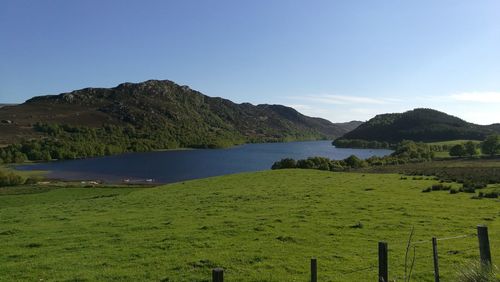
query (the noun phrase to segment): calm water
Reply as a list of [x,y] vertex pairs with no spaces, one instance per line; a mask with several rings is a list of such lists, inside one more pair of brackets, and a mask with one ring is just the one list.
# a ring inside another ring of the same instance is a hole
[[19,166],[18,169],[27,170],[46,170],[51,171],[48,176],[54,178],[69,180],[101,180],[107,182],[123,182],[126,178],[132,182],[144,182],[149,179],[156,183],[168,183],[186,180],[234,173],[256,171],[269,169],[275,161],[285,158],[303,159],[312,156],[321,156],[333,159],[343,159],[351,155],[355,155],[361,158],[367,158],[374,155],[383,156],[393,152],[389,150],[355,149],[342,149],[333,147],[330,141],[312,141],[310,142],[274,143],[260,144],[248,144],[227,149],[211,149],[170,151],[139,153],[131,153],[105,157],[66,161],[61,161],[23,166]]

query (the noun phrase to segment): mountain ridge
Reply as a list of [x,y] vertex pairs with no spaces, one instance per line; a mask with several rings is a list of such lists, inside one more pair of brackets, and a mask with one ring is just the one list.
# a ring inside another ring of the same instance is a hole
[[[335,124],[325,119],[306,116],[292,108],[280,105],[242,103],[238,104],[220,97],[210,97],[185,85],[181,85],[169,80],[148,80],[143,82],[135,83],[126,82],[111,88],[97,88],[89,87],[55,95],[36,96],[19,105],[0,108],[0,120],[10,120],[12,124],[0,126],[1,137],[0,144],[15,143],[22,139],[37,138],[41,135],[32,129],[36,122],[46,123],[67,124],[74,126],[101,127],[105,124],[120,126],[131,126],[142,129],[147,128],[148,132],[167,129],[174,140],[177,136],[182,146],[198,146],[207,140],[232,139],[233,143],[252,142],[269,142],[320,139],[332,139],[340,136],[360,124],[356,122]],[[183,138],[179,135],[188,135],[191,137]]]

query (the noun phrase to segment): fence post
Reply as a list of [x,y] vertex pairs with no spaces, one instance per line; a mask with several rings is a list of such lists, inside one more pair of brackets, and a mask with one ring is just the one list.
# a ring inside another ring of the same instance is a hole
[[313,257],[310,262],[311,278],[311,282],[317,282],[317,259]]
[[433,236],[432,241],[434,264],[434,274],[435,282],[439,282],[440,280],[439,270],[438,257],[437,240],[435,236],[434,238]]
[[212,282],[223,282],[223,269],[221,268],[216,268],[212,270]]
[[481,263],[484,267],[489,267],[492,265],[490,249],[488,233],[488,229],[487,226],[483,225],[478,225],[477,228],[479,244],[480,257]]
[[379,273],[378,275],[379,277],[378,281],[381,282],[388,282],[388,247],[387,242],[379,242],[378,245],[379,265]]

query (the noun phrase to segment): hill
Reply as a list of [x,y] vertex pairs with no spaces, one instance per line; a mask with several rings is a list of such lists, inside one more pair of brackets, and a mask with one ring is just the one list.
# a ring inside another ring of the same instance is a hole
[[[454,281],[457,265],[479,259],[475,226],[482,223],[488,223],[493,262],[499,262],[500,226],[498,219],[498,202],[493,199],[472,200],[468,193],[450,194],[446,191],[420,192],[438,181],[403,179],[398,174],[338,173],[310,170],[278,170],[234,175],[190,181],[153,188],[62,188],[43,193],[8,195],[0,192],[2,255],[0,259],[3,281],[210,281],[211,268],[224,267],[227,281],[306,281],[309,277],[309,258],[318,257],[318,273],[323,281],[376,281],[377,241],[387,241],[389,246],[389,270],[391,282],[404,275],[404,259],[408,235],[413,227],[415,232],[414,242],[429,241],[418,245],[412,281],[433,281],[431,236],[441,238],[472,234],[471,237],[439,242],[441,280]],[[0,188],[13,193],[21,188]],[[26,189],[41,189],[33,186]]]
[[34,97],[21,105],[0,107],[0,120],[12,122],[12,124],[0,123],[0,144],[14,143],[26,138],[34,138],[44,135],[33,128],[34,123],[61,124],[97,128],[107,125],[122,127],[132,127],[150,135],[160,132],[164,138],[181,147],[201,147],[221,143],[264,142],[335,138],[341,136],[354,127],[358,123],[334,124],[324,119],[305,116],[291,108],[279,105],[254,105],[247,103],[238,104],[226,99],[207,96],[186,86],[182,86],[167,80],[150,80],[140,83],[124,83],[112,88],[87,88],[57,95]]
[[378,115],[343,136],[339,139],[352,140],[358,139],[362,140],[395,143],[404,140],[431,142],[462,139],[471,140],[484,140],[487,135],[500,132],[500,127],[498,124],[487,126],[479,125],[467,122],[459,118],[436,110],[419,108],[402,113],[383,114]]

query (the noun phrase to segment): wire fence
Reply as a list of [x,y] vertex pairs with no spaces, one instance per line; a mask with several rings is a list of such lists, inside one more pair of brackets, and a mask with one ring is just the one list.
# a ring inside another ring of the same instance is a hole
[[[491,257],[487,227],[481,225],[477,227],[477,234],[473,233],[443,237],[432,238],[428,240],[412,241],[413,230],[408,241],[402,242],[390,243],[396,248],[390,248],[386,242],[379,242],[379,251],[365,252],[364,255],[371,258],[378,258],[378,262],[370,263],[363,267],[356,267],[351,269],[340,271],[335,275],[341,281],[352,280],[362,275],[366,277],[366,281],[392,282],[407,281],[418,281],[424,277],[427,280],[432,280],[433,276],[435,282],[439,282],[442,276],[439,272],[439,265],[458,261],[456,255],[461,255],[463,262],[466,262],[462,255],[469,253],[474,250],[479,254],[481,265],[491,265]],[[389,275],[389,271],[388,254],[393,252],[399,254],[404,254],[404,264],[401,263],[402,259],[393,264],[393,274]],[[311,259],[311,282],[317,282],[317,258]],[[218,268],[213,270],[212,277],[212,282],[223,282],[223,269]],[[454,243],[458,240],[468,240],[465,249],[462,243],[458,249]],[[469,238],[477,238],[479,240],[474,242]],[[378,275],[375,273],[378,268]],[[477,254],[473,256],[477,258]]]

